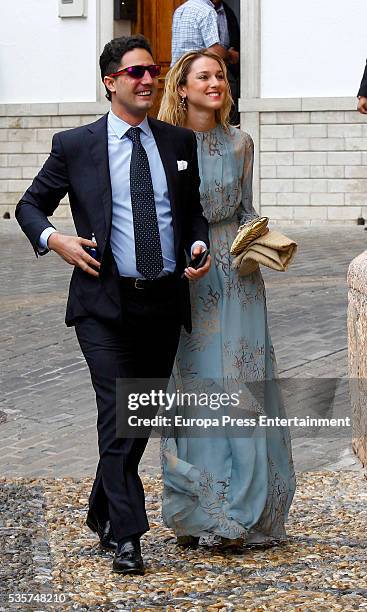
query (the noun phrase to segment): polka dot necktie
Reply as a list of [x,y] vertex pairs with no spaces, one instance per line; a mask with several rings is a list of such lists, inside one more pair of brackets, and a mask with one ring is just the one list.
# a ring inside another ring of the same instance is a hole
[[163,261],[160,238],[152,181],[147,154],[140,140],[140,134],[141,128],[130,128],[125,135],[132,141],[133,145],[130,167],[130,187],[135,239],[136,268],[148,281],[156,278],[163,269]]

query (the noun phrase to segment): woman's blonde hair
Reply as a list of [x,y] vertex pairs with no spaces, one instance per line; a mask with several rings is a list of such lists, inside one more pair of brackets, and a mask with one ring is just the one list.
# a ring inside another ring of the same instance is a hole
[[226,65],[220,56],[207,50],[200,50],[198,51],[191,51],[183,55],[174,65],[167,74],[165,82],[165,86],[158,117],[158,119],[177,126],[184,126],[186,121],[186,103],[181,101],[181,97],[178,91],[179,87],[183,86],[187,84],[187,77],[195,60],[201,57],[207,57],[216,60],[220,66],[223,72],[226,85],[226,90],[222,107],[215,112],[216,123],[227,129],[229,125],[229,116],[233,102],[228,81]]

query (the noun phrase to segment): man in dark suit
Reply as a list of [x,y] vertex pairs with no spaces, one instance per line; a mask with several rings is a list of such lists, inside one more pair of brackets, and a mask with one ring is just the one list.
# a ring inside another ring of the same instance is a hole
[[[87,525],[98,533],[102,547],[116,550],[112,568],[119,573],[141,574],[145,572],[138,538],[149,529],[145,509],[144,491],[138,475],[138,466],[147,442],[147,438],[122,437],[116,426],[116,379],[168,378],[171,372],[182,323],[189,332],[191,325],[188,281],[186,277],[199,278],[209,270],[210,260],[200,270],[186,268],[185,255],[199,255],[208,245],[208,228],[200,203],[196,140],[193,132],[146,117],[146,113],[152,107],[157,89],[159,69],[154,63],[147,39],[138,35],[116,39],[106,45],[100,59],[101,74],[111,106],[110,112],[94,123],[56,134],[53,139],[51,154],[17,206],[16,217],[38,256],[52,249],[74,268],[71,280],[66,315],[66,325],[75,325],[77,337],[89,367],[98,407],[98,438],[100,459],[89,502]],[[48,219],[68,192],[77,236],[62,235]]]
[[366,65],[359,90],[358,95],[359,100],[357,108],[359,112],[363,114],[367,114],[367,62]]

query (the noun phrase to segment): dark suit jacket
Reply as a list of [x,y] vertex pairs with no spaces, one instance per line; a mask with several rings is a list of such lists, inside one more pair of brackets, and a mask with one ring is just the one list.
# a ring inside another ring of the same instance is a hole
[[360,96],[367,97],[367,62],[366,65],[362,79],[359,91],[357,95]]
[[[223,6],[226,16],[228,28],[229,36],[230,46],[240,53],[240,28],[238,23],[237,18],[233,10],[223,1]],[[240,63],[236,64],[228,65],[228,69],[236,79],[240,74]]]
[[[75,267],[71,279],[65,321],[68,326],[73,325],[77,317],[88,316],[117,321],[121,318],[121,310],[118,271],[109,242],[111,226],[112,202],[108,155],[107,124],[107,114],[95,123],[58,133],[54,136],[51,154],[29,188],[22,197],[16,208],[16,218],[38,254],[38,240],[43,230],[51,225],[47,217],[52,215],[62,198],[68,193],[72,215],[78,236],[89,238],[95,233],[101,260],[100,278],[96,278]],[[207,221],[203,216],[199,192],[199,179],[196,138],[193,132],[153,119],[148,119],[165,169],[172,212],[177,269],[180,274],[185,266],[185,251],[189,252],[193,241],[202,240],[209,246]],[[185,278],[180,285],[181,320],[187,330],[191,331],[191,320],[188,282]],[[186,170],[178,171],[177,160],[186,160],[189,164]]]

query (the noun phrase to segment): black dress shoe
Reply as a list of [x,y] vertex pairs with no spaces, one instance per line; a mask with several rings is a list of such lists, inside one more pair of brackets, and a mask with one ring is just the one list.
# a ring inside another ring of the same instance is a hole
[[113,571],[121,574],[142,575],[145,573],[143,560],[141,554],[140,543],[138,538],[132,538],[130,539],[118,544],[113,562]]
[[110,521],[108,520],[104,523],[100,523],[93,512],[89,511],[87,516],[86,523],[89,528],[94,532],[98,534],[100,541],[100,545],[102,549],[115,551],[117,547],[117,543],[114,539],[112,532]]

